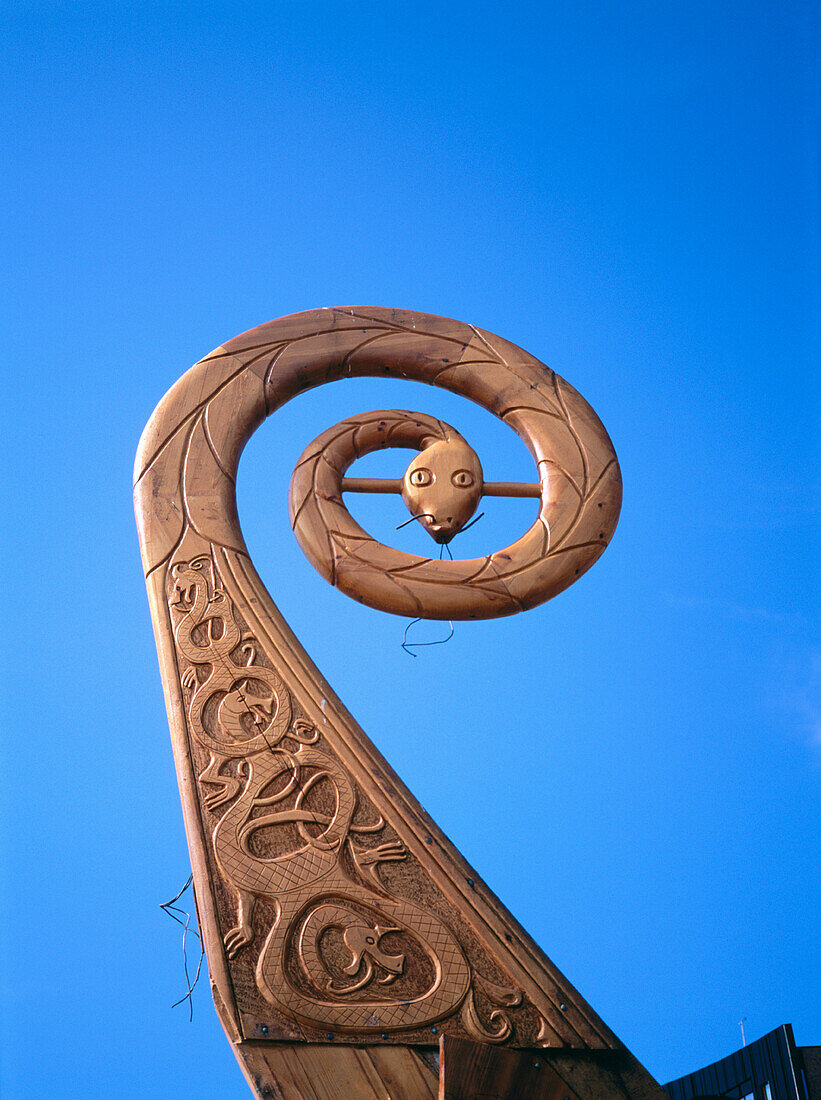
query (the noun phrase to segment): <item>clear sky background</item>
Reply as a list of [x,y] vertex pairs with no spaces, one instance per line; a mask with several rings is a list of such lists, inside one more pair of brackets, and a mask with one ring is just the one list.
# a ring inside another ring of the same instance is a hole
[[[817,300],[817,35],[811,2],[392,3],[12,3],[2,13],[5,420],[3,474],[5,753],[0,782],[2,901],[2,1097],[243,1097],[248,1093],[201,982],[188,1023],[178,928],[158,908],[185,883],[189,867],[131,504],[131,466],[140,431],[156,403],[186,367],[226,339],[273,317],[321,305],[389,305],[448,315],[502,334],[543,359],[583,393],[609,428],[623,467],[625,502],[616,538],[596,567],[556,600],[521,617],[457,626],[453,641],[410,658],[399,648],[405,622],[354,604],[321,581],[301,555],[286,524],[286,484],[299,453],[319,432],[351,412],[396,405],[446,416],[478,447],[488,479],[531,479],[533,467],[519,439],[479,409],[425,387],[344,382],[296,399],[255,435],[240,465],[240,517],[253,558],[293,629],[373,740],[452,840],[610,1026],[662,1082],[726,1054],[748,1040],[791,1020],[799,1043],[821,1043],[818,870],[821,739],[816,621],[818,587]],[[501,547],[531,523],[533,501],[485,501],[485,519],[453,544],[462,557]],[[397,498],[353,506],[374,532],[407,549],[426,545],[422,531],[392,531],[407,514]],[[361,471],[398,476],[406,460],[398,451]]]

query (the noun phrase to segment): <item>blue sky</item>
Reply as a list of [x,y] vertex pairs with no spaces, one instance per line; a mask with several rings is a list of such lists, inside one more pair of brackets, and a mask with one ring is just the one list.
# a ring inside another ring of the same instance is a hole
[[[493,4],[11,3],[3,13],[2,99],[7,437],[2,484],[7,619],[0,860],[2,901],[0,1092],[17,1100],[59,1084],[65,1097],[247,1095],[202,983],[187,1021],[178,929],[157,908],[183,885],[189,868],[129,493],[137,437],[156,403],[187,366],[225,340],[272,317],[320,305],[381,304],[455,316],[519,342],[579,388],[605,421],[621,460],[626,496],[617,535],[596,568],[553,602],[512,620],[458,625],[453,640],[410,659],[399,649],[404,622],[352,603],[325,584],[302,557],[287,527],[286,488],[294,460],[319,432],[351,412],[398,404],[447,417],[479,450],[488,479],[530,479],[530,462],[520,442],[482,411],[444,393],[364,382],[329,386],[292,402],[254,437],[240,465],[239,508],[251,553],[287,620],[373,740],[453,841],[609,1025],[662,1082],[736,1049],[742,1016],[749,1039],[791,1020],[799,1043],[821,1042],[817,940],[821,707],[818,694],[817,262],[817,32],[809,2]],[[532,501],[485,502],[486,517],[453,545],[463,557],[498,547],[529,525]],[[422,531],[392,532],[407,513],[392,499],[354,505],[371,530],[410,550]],[[398,451],[362,469],[396,477],[406,461]]]

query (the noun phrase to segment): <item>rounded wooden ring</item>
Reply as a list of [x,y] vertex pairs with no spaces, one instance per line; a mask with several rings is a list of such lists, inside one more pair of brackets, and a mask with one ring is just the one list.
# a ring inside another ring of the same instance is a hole
[[[402,554],[367,537],[364,544],[353,527],[330,551],[329,579],[352,597],[371,606],[405,616],[447,620],[498,617],[535,607],[568,587],[598,559],[614,532],[621,504],[621,476],[613,445],[598,416],[576,390],[529,353],[496,335],[444,317],[364,306],[311,311],[278,319],[235,338],[196,365],[164,399],[145,431],[137,461],[137,494],[143,508],[143,542],[148,573],[170,559],[188,529],[224,548],[246,554],[236,511],[235,478],[242,447],[261,421],[296,394],[328,382],[363,376],[401,378],[435,385],[466,397],[498,416],[524,440],[536,462],[542,493],[538,520],[520,539],[505,549],[475,560],[439,561]],[[152,490],[169,462],[182,470],[178,498],[152,497]],[[178,426],[170,437],[165,426],[176,421]]]

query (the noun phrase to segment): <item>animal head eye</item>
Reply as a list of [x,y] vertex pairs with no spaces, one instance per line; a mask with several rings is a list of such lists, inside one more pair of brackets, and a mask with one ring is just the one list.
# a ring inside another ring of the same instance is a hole
[[474,475],[469,471],[465,469],[461,469],[454,472],[451,477],[451,481],[454,486],[462,488],[472,487],[475,482]]
[[424,487],[432,484],[434,478],[431,470],[421,467],[412,471],[409,478],[410,484],[416,487]]

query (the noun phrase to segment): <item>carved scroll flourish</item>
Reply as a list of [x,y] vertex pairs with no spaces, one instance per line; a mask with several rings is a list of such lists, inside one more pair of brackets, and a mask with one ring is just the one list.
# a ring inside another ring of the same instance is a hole
[[353,568],[369,578],[364,600],[403,613],[447,617],[494,616],[532,606],[567,586],[601,554],[615,524],[620,496],[617,462],[602,424],[578,394],[525,352],[490,334],[451,321],[388,310],[327,310],[285,318],[240,337],[203,360],[170,391],[146,427],[137,460],[135,498],[209,963],[226,1029],[239,1041],[267,1004],[271,1027],[296,1027],[304,1037],[368,1036],[369,1041],[428,1041],[434,1027],[499,1043],[612,1047],[618,1041],[527,937],[415,803],[329,689],[283,621],[249,560],[237,521],[234,484],[241,447],[263,418],[301,390],[341,377],[392,373],[461,391],[490,409],[521,434],[534,454],[544,487],[539,521],[523,540],[543,544],[546,517],[552,529],[548,569],[500,553],[474,563],[420,561],[412,591],[397,571],[387,578],[345,532],[337,576]]

